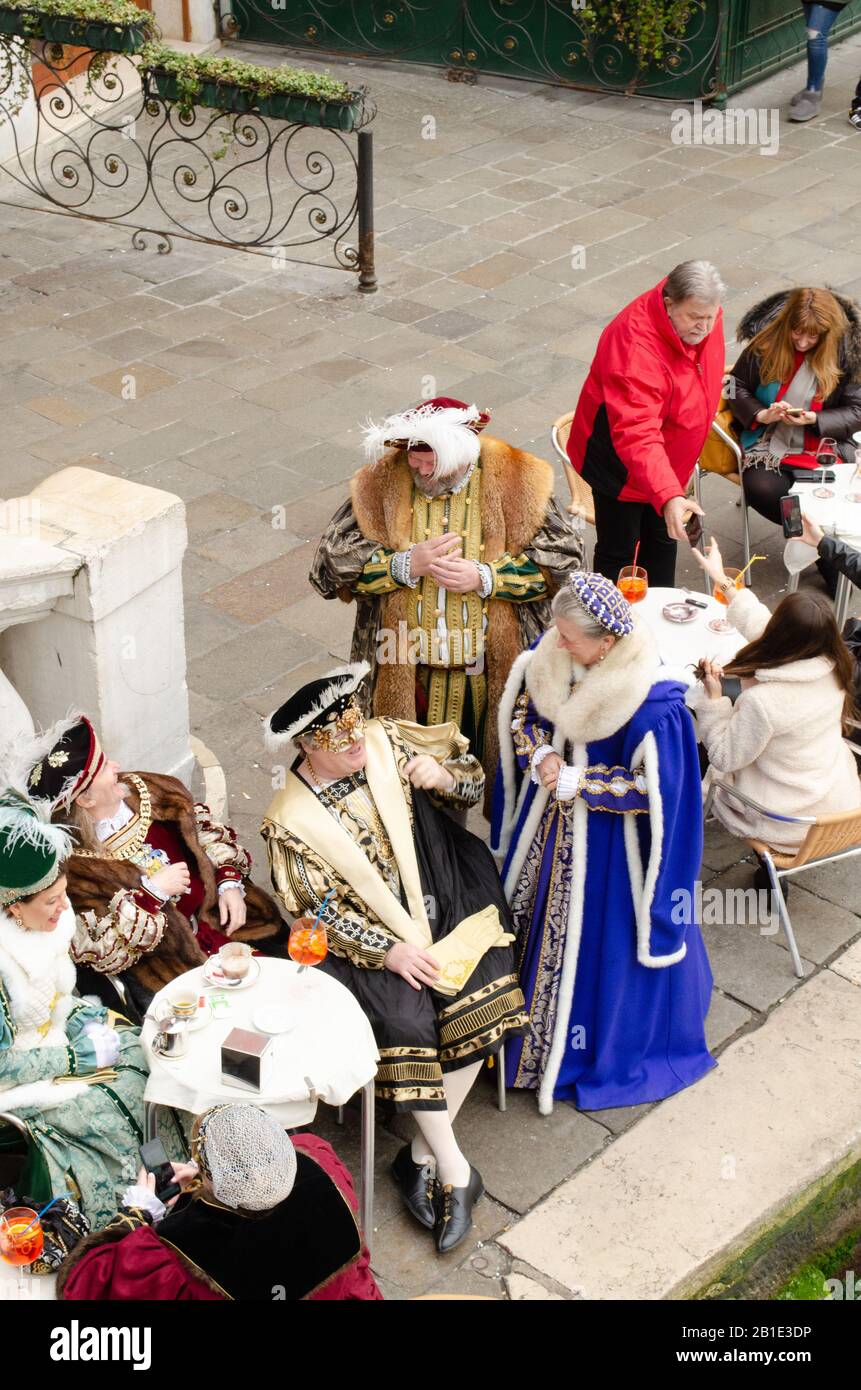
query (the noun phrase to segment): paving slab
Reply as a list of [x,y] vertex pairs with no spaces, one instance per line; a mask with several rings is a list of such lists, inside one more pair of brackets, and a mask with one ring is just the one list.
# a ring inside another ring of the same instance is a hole
[[858,987],[826,970],[802,987],[755,1032],[730,1045],[717,1067],[696,1085],[665,1101],[498,1240],[511,1253],[572,1291],[594,1299],[682,1299],[707,1284],[733,1254],[740,1253],[783,1212],[837,1170],[861,1159],[861,1089],[857,1084]]

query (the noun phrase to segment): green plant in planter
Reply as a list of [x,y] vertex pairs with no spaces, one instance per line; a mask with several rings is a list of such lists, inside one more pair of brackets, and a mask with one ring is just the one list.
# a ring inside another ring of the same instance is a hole
[[147,44],[141,53],[142,70],[167,74],[177,95],[177,100],[182,116],[189,117],[194,106],[204,104],[205,87],[212,85],[237,89],[248,96],[248,107],[279,95],[299,97],[319,104],[332,103],[346,106],[356,99],[356,95],[345,84],[326,75],[283,66],[275,68],[256,65],[217,55],[196,55],[177,52],[162,44]]
[[21,40],[18,58],[12,45],[4,46],[0,66],[0,91],[12,90],[5,109],[13,116],[20,111],[30,91],[30,83],[24,46],[32,40],[93,48],[94,54],[88,65],[86,91],[93,93],[93,83],[103,77],[115,51],[140,47],[147,36],[151,40],[160,35],[152,13],[139,9],[133,0],[0,0],[0,33]]
[[615,36],[629,48],[636,58],[638,67],[642,68],[663,58],[667,42],[683,36],[689,20],[696,7],[696,0],[589,0],[580,17],[585,31],[591,40],[610,35]]

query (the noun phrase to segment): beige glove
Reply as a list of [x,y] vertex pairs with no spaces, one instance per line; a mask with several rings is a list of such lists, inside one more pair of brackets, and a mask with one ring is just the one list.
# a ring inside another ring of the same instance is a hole
[[514,941],[514,936],[503,929],[497,907],[491,905],[463,920],[442,940],[426,949],[440,967],[440,975],[433,987],[434,991],[449,996],[454,996],[462,989],[486,951],[494,947],[506,946]]

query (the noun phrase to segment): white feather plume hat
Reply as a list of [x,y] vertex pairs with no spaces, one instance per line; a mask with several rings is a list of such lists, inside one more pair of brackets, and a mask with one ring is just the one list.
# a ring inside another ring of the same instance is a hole
[[439,479],[451,476],[478,459],[480,452],[479,434],[489,421],[490,412],[451,398],[439,397],[421,403],[405,412],[389,416],[379,424],[369,421],[363,430],[364,448],[368,461],[377,462],[389,448],[407,449],[412,446],[424,444],[433,450],[437,460],[435,474]]
[[335,722],[359,689],[370,671],[367,661],[335,668],[324,676],[304,685],[264,721],[264,739],[269,752],[278,752],[301,736]]

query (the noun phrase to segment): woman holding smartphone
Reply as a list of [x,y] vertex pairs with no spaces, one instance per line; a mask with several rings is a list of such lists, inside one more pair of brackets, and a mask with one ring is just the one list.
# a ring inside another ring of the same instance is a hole
[[[772,614],[748,589],[737,590],[725,572],[719,549],[713,537],[705,559],[695,550],[696,560],[729,599],[728,618],[748,642],[723,670],[708,659],[701,662],[702,683],[690,692],[687,700],[696,717],[698,736],[720,778],[773,812],[794,817],[812,817],[851,810],[861,804],[861,788],[856,761],[844,738],[845,722],[855,717],[853,661],[837,627],[831,606],[824,595],[807,589],[786,595]],[[735,835],[760,839],[778,851],[793,852],[803,840],[808,827],[769,819],[719,789],[714,804],[716,817]],[[738,676],[742,690],[734,704],[722,693],[721,676]]]
[[835,440],[837,461],[854,459],[853,433],[861,429],[861,315],[855,301],[824,289],[799,288],[774,294],[753,307],[741,321],[736,337],[747,344],[731,372],[726,392],[744,455],[742,462],[742,482],[747,503],[776,525],[781,525],[780,498],[788,494],[794,480],[789,468],[793,454],[815,454],[823,438]]

